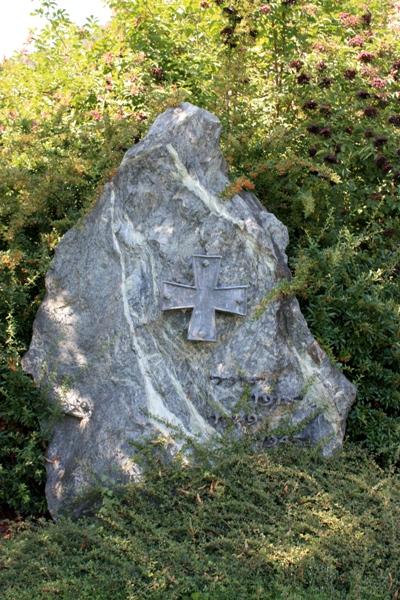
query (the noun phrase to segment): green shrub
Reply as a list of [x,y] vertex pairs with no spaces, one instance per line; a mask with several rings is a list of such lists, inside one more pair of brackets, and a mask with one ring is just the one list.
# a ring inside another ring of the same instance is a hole
[[292,598],[381,600],[395,598],[400,588],[399,526],[400,484],[398,477],[382,471],[359,451],[351,451],[329,460],[321,458],[318,453],[284,448],[269,453],[255,452],[251,440],[201,452],[192,466],[185,466],[180,455],[168,466],[155,459],[149,461],[143,483],[127,488],[120,498],[103,489],[103,505],[96,519],[81,519],[77,523],[64,518],[57,523],[17,524],[0,546],[0,587],[4,600],[43,600],[56,597],[66,599],[182,599],[263,599]]

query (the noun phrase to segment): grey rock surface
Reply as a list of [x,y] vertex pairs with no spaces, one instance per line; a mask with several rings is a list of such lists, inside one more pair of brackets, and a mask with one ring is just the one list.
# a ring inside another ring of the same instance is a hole
[[[342,445],[347,414],[355,396],[355,388],[332,364],[310,333],[296,298],[261,303],[282,278],[290,277],[285,250],[289,238],[285,226],[272,214],[265,211],[255,196],[246,192],[226,202],[219,196],[228,183],[224,161],[219,147],[220,123],[213,114],[186,103],[159,116],[145,138],[127,152],[118,172],[84,222],[71,229],[61,240],[46,278],[46,295],[35,320],[31,346],[23,360],[23,367],[61,408],[62,415],[56,422],[47,457],[48,478],[46,492],[51,515],[67,512],[78,514],[84,510],[93,489],[100,484],[122,482],[141,476],[131,441],[162,434],[174,443],[175,428],[203,439],[220,433],[230,423],[238,433],[267,425],[270,432],[264,445],[271,446],[281,439],[276,429],[284,423],[295,426],[294,438],[320,445],[326,456]],[[161,311],[162,280],[193,285],[192,255],[196,254],[222,255],[218,286],[248,284],[247,317],[216,313],[217,342],[196,342],[186,339],[191,310]],[[247,398],[246,410],[239,408]]]

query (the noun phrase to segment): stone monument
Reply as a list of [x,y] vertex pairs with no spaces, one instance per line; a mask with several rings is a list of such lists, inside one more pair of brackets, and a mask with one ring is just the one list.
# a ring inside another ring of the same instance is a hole
[[296,440],[319,445],[326,456],[342,445],[347,414],[355,397],[355,387],[331,363],[310,332],[294,297],[262,302],[281,280],[290,277],[285,250],[288,240],[287,228],[272,214],[267,212],[252,193],[243,193],[224,201],[220,195],[229,183],[219,145],[220,123],[214,115],[189,103],[160,114],[144,139],[127,152],[119,169],[88,216],[62,238],[46,278],[46,295],[35,320],[31,345],[22,365],[61,410],[47,453],[47,501],[52,516],[67,512],[78,515],[86,508],[90,490],[101,481],[123,482],[141,477],[132,442],[157,435],[169,438],[173,449],[178,432],[204,440],[218,435],[229,425],[237,434],[266,427],[265,446],[279,442],[277,430],[284,422],[294,427]]

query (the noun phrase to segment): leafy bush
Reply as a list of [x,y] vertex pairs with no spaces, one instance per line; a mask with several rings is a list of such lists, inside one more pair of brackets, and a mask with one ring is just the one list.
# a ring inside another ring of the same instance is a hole
[[74,25],[52,0],[42,0],[40,9],[49,24],[34,38],[35,50],[21,52],[1,64],[0,103],[0,255],[1,367],[0,408],[0,504],[24,513],[43,510],[44,448],[47,434],[38,424],[49,417],[46,405],[21,370],[20,359],[29,343],[33,318],[43,296],[45,272],[59,238],[92,206],[104,183],[112,174],[127,148],[139,140],[157,113],[186,99],[216,112],[224,124],[224,149],[237,189],[255,186],[256,195],[288,226],[291,239],[289,254],[295,276],[295,288],[313,333],[359,388],[357,402],[350,416],[349,436],[377,455],[383,464],[397,462],[400,443],[399,404],[399,257],[400,107],[399,100],[400,56],[395,5],[388,0],[370,0],[367,10],[361,0],[319,0],[312,3],[301,0],[240,1],[148,0],[109,0],[115,15],[105,28],[90,20],[83,28]]
[[65,599],[174,599],[187,598],[192,600],[285,598],[331,600],[348,598],[364,600],[396,598],[400,588],[399,542],[400,484],[398,477],[382,471],[358,450],[327,460],[315,452],[300,451],[287,447],[267,454],[254,452],[252,439],[196,453],[196,465],[186,466],[180,455],[168,466],[153,457],[147,465],[146,476],[141,484],[128,487],[120,498],[103,489],[103,505],[96,519],[61,520],[57,523],[18,524],[8,531],[0,547],[0,587],[4,600],[45,600],[56,596]]

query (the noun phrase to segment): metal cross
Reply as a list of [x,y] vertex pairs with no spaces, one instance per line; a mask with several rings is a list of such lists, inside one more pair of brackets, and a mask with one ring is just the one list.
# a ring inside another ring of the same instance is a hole
[[220,268],[221,256],[209,255],[193,255],[193,264],[195,285],[191,286],[167,281],[163,281],[162,298],[162,310],[169,310],[191,308],[193,309],[188,331],[188,339],[198,341],[216,341],[216,334],[215,311],[221,311],[245,316],[247,309],[247,285],[241,285],[225,287],[216,287]]

